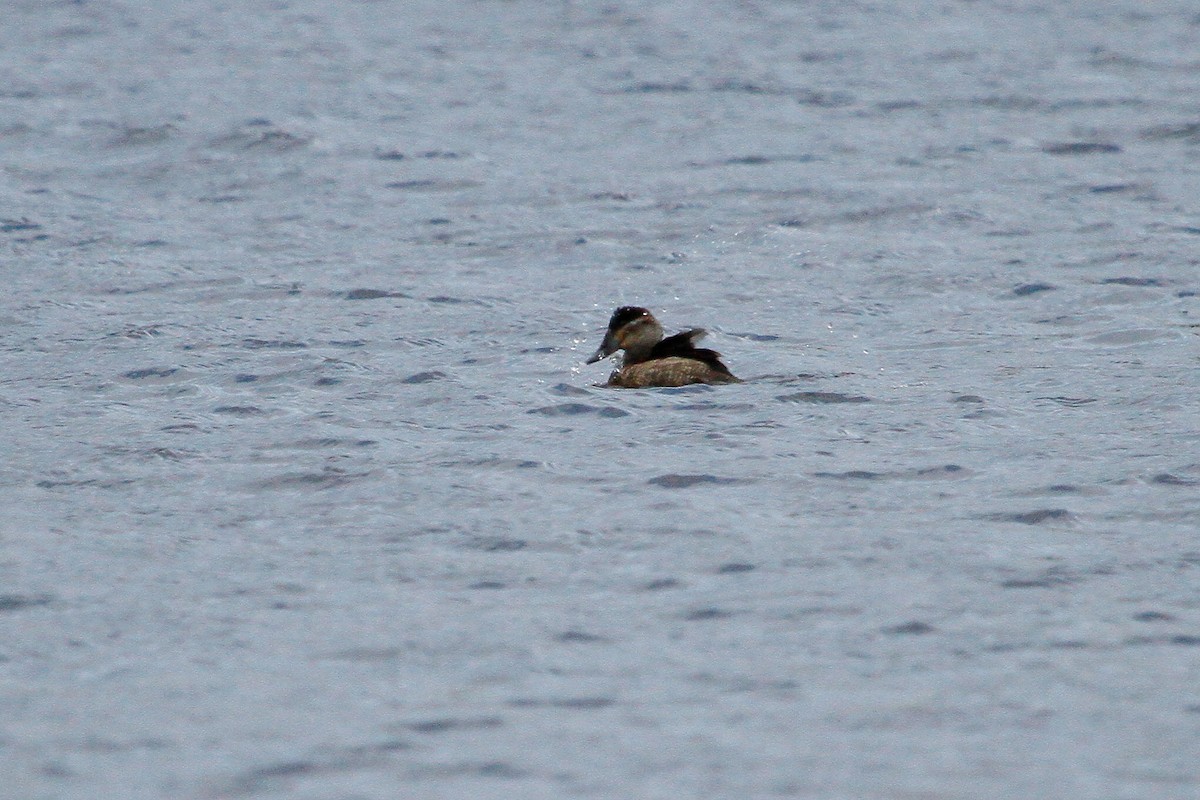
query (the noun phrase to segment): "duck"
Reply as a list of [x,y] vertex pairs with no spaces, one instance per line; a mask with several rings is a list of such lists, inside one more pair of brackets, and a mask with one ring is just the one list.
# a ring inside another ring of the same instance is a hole
[[695,342],[706,335],[705,329],[693,328],[664,338],[664,328],[647,308],[633,306],[621,306],[611,316],[603,342],[586,363],[592,364],[623,350],[624,356],[621,366],[610,375],[605,386],[625,388],[675,387],[695,384],[728,384],[741,382],[721,360],[720,354],[714,350],[696,347]]

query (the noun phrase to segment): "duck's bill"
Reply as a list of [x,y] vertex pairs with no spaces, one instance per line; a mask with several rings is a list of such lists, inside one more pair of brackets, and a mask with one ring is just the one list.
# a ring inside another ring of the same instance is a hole
[[595,353],[585,362],[588,364],[594,363],[613,354],[619,349],[619,345],[614,336],[610,333],[605,336],[602,343]]

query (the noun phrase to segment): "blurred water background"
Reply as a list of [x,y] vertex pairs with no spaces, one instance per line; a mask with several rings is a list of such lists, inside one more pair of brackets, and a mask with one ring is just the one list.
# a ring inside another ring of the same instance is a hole
[[[4,0],[0,59],[0,797],[21,800],[120,798],[1193,798],[1200,794],[1200,411],[1197,394],[1200,270],[1200,9],[1192,2],[836,2],[734,1],[194,2]],[[610,365],[585,365],[614,306],[650,306],[670,331],[702,325],[744,385],[641,391],[597,389]]]

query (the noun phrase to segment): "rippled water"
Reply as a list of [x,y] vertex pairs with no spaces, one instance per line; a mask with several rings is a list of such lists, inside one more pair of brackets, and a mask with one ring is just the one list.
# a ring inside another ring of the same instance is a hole
[[[0,765],[2,798],[963,797],[1188,798],[1200,791],[1200,411],[1197,407],[1200,17],[1191,3],[458,3],[13,3],[0,30],[0,234],[6,290],[0,316]],[[649,305],[671,331],[702,325],[744,385],[639,391],[599,389],[611,365],[584,365],[616,304]]]

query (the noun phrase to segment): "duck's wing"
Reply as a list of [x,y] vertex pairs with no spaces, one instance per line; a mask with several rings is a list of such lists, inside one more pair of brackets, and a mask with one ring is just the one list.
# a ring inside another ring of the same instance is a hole
[[720,359],[720,353],[710,349],[695,347],[695,342],[707,335],[707,330],[695,328],[665,338],[654,347],[651,353],[651,359],[674,357],[686,358],[701,361],[719,373],[732,377],[732,373]]
[[672,335],[661,340],[652,350],[652,357],[668,357],[673,356],[690,357],[690,353],[695,351],[695,342],[706,336],[708,331],[698,328],[694,328]]

